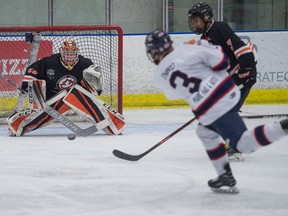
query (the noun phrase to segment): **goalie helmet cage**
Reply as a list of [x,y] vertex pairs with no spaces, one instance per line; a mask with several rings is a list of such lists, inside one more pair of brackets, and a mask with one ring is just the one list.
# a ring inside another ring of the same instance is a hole
[[[74,40],[79,48],[79,54],[91,59],[94,64],[101,66],[104,77],[103,93],[99,98],[104,101],[122,114],[123,75],[122,69],[123,67],[123,32],[120,26],[97,25],[93,26],[55,26],[11,27],[0,27],[0,73],[21,88],[22,80],[27,66],[35,61],[54,53],[58,53],[61,46],[65,40]],[[7,81],[0,77],[0,118],[8,117],[16,110],[19,98],[19,91]],[[40,45],[38,41],[38,49],[33,48],[31,33],[40,37]],[[27,105],[24,102],[24,109]]]

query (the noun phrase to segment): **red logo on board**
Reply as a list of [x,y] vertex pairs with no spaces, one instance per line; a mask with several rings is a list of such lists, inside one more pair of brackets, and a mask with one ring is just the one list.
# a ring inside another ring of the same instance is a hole
[[[30,54],[32,44],[19,39],[18,41],[0,41],[0,73],[9,79],[13,82],[20,86],[25,72],[25,67],[28,61]],[[37,55],[37,60],[38,60],[44,57],[52,55],[52,41],[43,40],[40,43],[39,51]],[[0,91],[15,91],[15,87],[8,85],[0,85]],[[33,71],[32,73],[37,73],[37,71]]]

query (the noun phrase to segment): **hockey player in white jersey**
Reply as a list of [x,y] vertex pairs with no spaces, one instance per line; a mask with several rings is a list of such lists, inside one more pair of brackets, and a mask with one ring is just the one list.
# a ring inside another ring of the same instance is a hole
[[191,107],[194,114],[199,122],[197,126],[196,133],[202,142],[211,161],[219,177],[208,181],[208,185],[214,192],[235,193],[239,192],[236,186],[236,181],[232,173],[224,144],[225,142],[240,152],[249,154],[262,147],[266,146],[288,134],[288,119],[268,125],[261,125],[256,127],[252,130],[248,130],[244,122],[238,113],[237,104],[240,98],[240,92],[226,71],[229,67],[229,61],[227,57],[220,46],[211,45],[207,40],[199,40],[189,44],[182,44],[174,48],[169,35],[162,30],[158,29],[148,34],[145,42],[147,55],[151,61],[158,65],[154,77],[155,84],[162,89],[168,99],[185,99]]

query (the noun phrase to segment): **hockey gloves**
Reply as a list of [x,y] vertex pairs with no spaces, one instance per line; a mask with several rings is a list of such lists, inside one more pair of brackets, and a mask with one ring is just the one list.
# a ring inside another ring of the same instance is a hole
[[245,87],[251,88],[256,82],[256,74],[257,76],[256,67],[254,66],[247,66],[245,67],[241,67],[238,72],[238,77],[241,82],[244,86]]
[[100,66],[92,65],[87,68],[83,70],[83,77],[87,82],[89,84],[93,91],[96,91],[99,96],[102,92],[104,80],[104,78],[101,71],[101,67]]

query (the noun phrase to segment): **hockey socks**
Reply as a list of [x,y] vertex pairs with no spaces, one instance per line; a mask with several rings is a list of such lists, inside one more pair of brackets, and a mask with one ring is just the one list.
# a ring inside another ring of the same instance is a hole
[[[249,154],[257,150],[258,148],[266,146],[278,140],[288,134],[284,132],[284,130],[283,126],[279,122],[275,122],[271,124],[269,124],[261,125],[254,128],[253,130],[245,131],[241,137],[237,145],[237,149],[241,152]],[[283,119],[281,122],[283,123]]]

